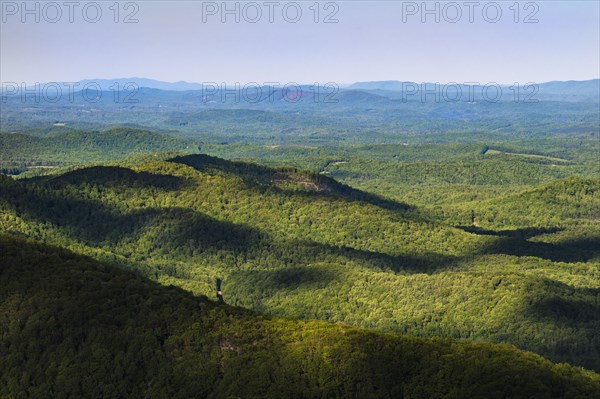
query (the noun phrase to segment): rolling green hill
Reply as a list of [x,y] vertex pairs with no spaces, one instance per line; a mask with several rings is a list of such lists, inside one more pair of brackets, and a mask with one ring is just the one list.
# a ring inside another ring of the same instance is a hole
[[600,376],[563,364],[555,365],[537,355],[520,351],[509,345],[456,343],[448,340],[429,340],[367,331],[351,327],[312,321],[307,322],[267,317],[210,301],[174,287],[166,287],[69,251],[0,235],[0,338],[0,396],[8,398],[64,398],[68,397],[223,398],[229,397],[292,398],[316,398],[329,397],[433,399],[440,398],[600,399]]
[[563,199],[553,204],[562,215],[570,215],[563,226],[552,226],[553,218],[540,218],[537,224],[510,228],[461,226],[453,227],[438,221],[423,209],[352,189],[320,174],[287,168],[273,168],[201,155],[190,155],[167,159],[155,158],[136,164],[87,167],[34,179],[0,178],[0,232],[26,237],[67,249],[128,270],[165,285],[176,285],[197,295],[213,295],[215,278],[222,278],[225,302],[273,315],[322,320],[420,336],[510,343],[554,360],[600,370],[600,306],[600,275],[598,223],[594,212],[600,181],[594,178],[570,178],[517,195],[506,208],[509,215],[511,206],[529,206],[528,213],[542,215],[548,204],[542,199],[555,197],[546,190],[559,190]]
[[[597,179],[600,172],[598,161],[599,141],[589,139],[579,140],[575,139],[563,140],[548,138],[541,140],[526,140],[486,145],[480,144],[446,144],[360,145],[337,147],[224,145],[207,145],[204,149],[208,154],[272,166],[289,165],[315,171],[357,188],[418,207],[423,212],[442,223],[462,227],[471,225],[471,211],[475,211],[480,226],[487,229],[517,229],[534,227],[559,228],[576,225],[581,229],[595,220],[593,214],[582,215],[578,206],[589,207],[590,203],[577,205],[578,197],[554,199],[553,212],[546,212],[545,205],[537,201],[535,208],[527,207],[535,214],[530,214],[520,205],[529,205],[528,193],[560,181],[567,182],[572,177]],[[568,206],[561,204],[563,199],[568,200]],[[585,198],[592,200],[598,196],[592,195]],[[488,150],[483,154],[482,147]],[[490,151],[503,151],[497,154]]]
[[39,137],[22,134],[0,134],[0,170],[16,174],[29,169],[46,169],[60,166],[120,159],[126,156],[147,153],[171,151],[184,151],[192,145],[169,136],[143,130],[127,128],[112,128],[102,132],[71,131],[45,137]]

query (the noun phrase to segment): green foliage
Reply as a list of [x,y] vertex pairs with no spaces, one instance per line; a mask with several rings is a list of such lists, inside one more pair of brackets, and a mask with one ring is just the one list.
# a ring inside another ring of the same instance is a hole
[[127,128],[113,128],[102,132],[92,132],[72,131],[42,138],[23,134],[0,134],[0,169],[6,174],[17,174],[30,169],[50,169],[65,165],[113,160],[137,154],[179,150],[183,151],[187,149],[191,151],[191,144],[176,139],[172,137],[143,130]]
[[[599,310],[600,270],[598,249],[597,208],[598,179],[571,178],[530,190],[508,201],[503,214],[516,216],[506,222],[518,221],[518,207],[529,206],[523,213],[540,219],[534,226],[505,229],[464,226],[457,228],[439,223],[423,210],[357,191],[318,174],[291,169],[276,169],[200,155],[151,160],[135,166],[102,166],[85,168],[43,178],[17,181],[7,177],[0,180],[0,230],[16,235],[21,235],[63,247],[136,272],[165,285],[174,284],[195,293],[214,297],[214,279],[223,278],[225,302],[276,315],[323,320],[423,336],[507,342],[557,360],[600,370]],[[544,226],[557,220],[554,216],[543,217],[551,198],[559,198],[554,205],[564,227]],[[477,217],[488,224],[488,214],[478,211]]]
[[[492,149],[482,156],[480,144],[430,144],[382,145],[329,147],[229,145],[208,147],[206,153],[255,162],[272,166],[289,165],[317,171],[356,188],[417,207],[423,212],[441,222],[457,226],[471,225],[471,210],[475,210],[477,215],[487,214],[485,218],[478,217],[479,224],[491,229],[526,228],[531,226],[562,227],[573,222],[571,216],[564,220],[549,213],[536,212],[535,218],[527,217],[526,212],[519,212],[519,217],[510,217],[509,209],[519,210],[515,198],[543,184],[573,176],[596,178],[600,171],[597,160],[600,147],[597,134],[586,139],[578,138],[563,139],[554,137],[531,140],[515,140],[491,144]],[[563,209],[575,209],[576,204],[572,202]]]
[[430,340],[372,332],[350,327],[313,321],[306,322],[260,316],[238,308],[217,304],[174,287],[165,287],[69,251],[2,236],[0,240],[0,250],[3,255],[0,272],[0,396],[11,398],[64,398],[68,397],[225,398],[229,397],[292,398],[410,398],[415,399],[458,398],[551,398],[600,399],[600,376],[565,364],[555,365],[537,355],[522,352],[511,346],[484,343],[468,344],[436,339]]
[[[107,97],[94,104],[71,103],[37,106],[13,99],[4,103],[0,115],[0,173],[18,175],[18,180],[0,175],[0,234],[10,237],[0,238],[0,397],[212,397],[577,398],[598,398],[598,375],[563,364],[554,365],[534,354],[482,341],[508,343],[555,360],[600,371],[600,261],[597,96],[547,97],[534,104],[477,101],[469,103],[401,102],[398,93],[343,91],[337,103],[268,101],[257,104],[206,102],[198,92],[179,93],[140,89],[140,102],[127,108]],[[374,332],[316,322],[283,320],[213,303],[215,279],[222,279],[225,302],[269,314],[375,328]],[[245,161],[230,162],[215,157],[185,155],[200,150],[206,154]],[[26,238],[64,248],[57,249],[13,238]],[[443,339],[407,338],[396,333]]]

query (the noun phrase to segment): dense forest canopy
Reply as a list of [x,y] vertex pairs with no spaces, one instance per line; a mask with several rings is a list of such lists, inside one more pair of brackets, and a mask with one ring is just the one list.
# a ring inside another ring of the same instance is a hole
[[0,301],[0,396],[12,398],[113,397],[180,398],[198,397],[219,398],[236,396],[270,398],[341,397],[372,398],[481,398],[486,397],[600,399],[600,376],[565,364],[555,365],[537,355],[520,351],[509,345],[458,343],[441,339],[428,340],[367,331],[346,326],[267,317],[216,303],[174,287],[165,287],[66,250],[1,236]]
[[37,105],[8,100],[0,117],[0,398],[107,397],[183,397],[532,398],[600,398],[600,122],[597,97],[588,94],[544,92],[539,103],[489,102],[441,103],[401,102],[398,92],[368,85],[342,91],[338,102],[325,105],[309,101],[250,104],[203,102],[197,91],[171,92],[142,88],[138,105],[111,103]]
[[[600,179],[571,177],[500,199],[489,199],[484,210],[476,209],[479,227],[473,226],[466,207],[461,225],[443,223],[423,209],[355,190],[321,174],[288,168],[270,168],[249,163],[227,161],[205,155],[189,155],[163,159],[147,159],[137,164],[88,167],[29,179],[1,179],[2,231],[60,246],[130,270],[163,284],[174,284],[192,292],[213,297],[215,278],[223,279],[225,302],[276,315],[323,320],[429,337],[507,342],[557,360],[600,370],[599,312],[600,276],[597,196]],[[508,224],[522,213],[537,221],[531,225]],[[504,221],[501,228],[488,220],[487,214]]]

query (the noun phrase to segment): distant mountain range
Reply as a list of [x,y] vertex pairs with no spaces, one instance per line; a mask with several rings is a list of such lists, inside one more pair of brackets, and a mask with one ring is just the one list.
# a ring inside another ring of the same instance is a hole
[[[102,90],[114,90],[117,83],[121,89],[127,84],[133,83],[140,88],[145,88],[156,89],[166,91],[191,91],[203,89],[203,84],[183,81],[173,82],[168,82],[144,78],[133,77],[131,78],[101,79],[87,79],[79,81],[80,87],[93,83],[98,84]],[[575,81],[556,81],[536,83],[539,89],[539,94],[593,96],[600,97],[600,79],[591,79],[593,80]],[[373,92],[371,94],[383,94],[386,92],[401,92],[414,84],[425,84],[432,89],[435,82],[416,82],[392,80],[376,81],[356,82],[349,85],[339,85],[341,91],[347,91],[356,90]],[[308,88],[309,86],[302,85],[303,88]],[[510,85],[501,85],[507,87]]]
[[398,81],[394,80],[387,80],[385,81],[380,81],[358,82],[354,83],[350,85],[345,89],[349,90],[376,90],[399,91],[403,91],[407,82]]
[[[535,83],[538,87],[540,93],[547,94],[576,95],[584,95],[588,96],[593,95],[600,96],[600,79],[591,79],[593,80],[575,81],[555,81],[539,83]],[[415,82],[389,80],[387,81],[381,81],[359,82],[354,83],[346,87],[346,90],[381,91],[403,91],[410,88]],[[431,82],[422,82],[431,89],[435,83]],[[509,85],[500,85],[508,87]]]
[[[294,104],[300,99],[310,102],[338,102],[364,102],[398,100],[418,101],[422,98],[421,91],[424,86],[428,91],[435,90],[434,82],[416,82],[392,80],[360,82],[342,85],[338,87],[321,85],[316,90],[314,85],[303,85],[285,88],[283,83],[277,86],[261,87],[253,86],[243,90],[234,91],[234,83],[225,91],[213,85],[208,89],[204,84],[183,81],[167,82],[144,78],[133,77],[112,79],[87,79],[79,81],[79,85],[73,88],[78,92],[92,84],[96,84],[105,93],[117,90],[125,95],[129,93],[132,97],[148,100],[148,96],[162,103],[172,101],[180,103],[192,100],[197,103],[216,106],[223,103],[237,102],[242,95],[250,105],[270,103],[275,106],[290,103]],[[545,101],[594,102],[600,101],[600,78],[582,81],[554,81],[535,84],[535,89],[521,82],[519,93],[519,101],[535,99]],[[462,83],[460,92],[456,90],[456,85],[442,85],[437,89],[438,95],[453,99],[458,98],[462,101],[481,101],[488,96],[493,98],[496,94],[494,90],[486,91],[482,85],[469,85]],[[22,99],[19,89],[4,83],[0,88],[0,92],[5,89],[4,95],[8,98]],[[503,90],[499,99],[512,101],[516,93],[510,85],[501,85]],[[426,94],[430,100],[432,94]],[[127,86],[134,83],[134,88]],[[108,99],[113,96],[103,96]]]
[[556,93],[572,95],[591,95],[600,96],[600,79],[592,79],[594,80],[578,81],[555,81],[543,83],[539,85],[541,93]]
[[[429,102],[434,101],[430,91],[437,90],[439,102],[445,98],[458,99],[463,102],[484,101],[497,95],[494,89],[486,90],[484,86],[479,84],[472,85],[460,84],[460,90],[454,85],[435,86],[434,82],[384,81],[360,82],[338,87],[307,85],[284,88],[284,83],[276,86],[253,86],[243,90],[235,90],[233,85],[225,91],[213,85],[207,87],[202,84],[181,81],[172,83],[142,78],[122,78],[114,79],[82,80],[77,88],[82,90],[87,84],[97,83],[104,93],[118,89],[123,93],[131,91],[127,84],[135,84],[139,90],[131,94],[145,103],[159,103],[163,104],[173,102],[180,104],[191,102],[210,107],[238,105],[242,102],[249,106],[256,106],[274,108],[293,106],[297,108],[298,100],[306,105],[318,103],[340,103],[340,105],[367,104],[373,105],[391,102],[422,101],[424,87],[431,94],[424,94]],[[583,81],[556,81],[541,83],[535,83],[535,87],[522,82],[518,92],[519,102],[528,101],[600,102],[600,79]],[[514,88],[507,85],[501,85],[502,89],[498,98],[499,100],[512,102],[517,94]]]
[[[581,91],[588,90],[589,92],[598,91],[600,88],[600,79],[593,79],[589,80],[570,80],[566,81],[536,82],[536,84],[542,89],[555,93],[574,90]],[[416,82],[393,80],[380,80],[382,81],[362,82],[356,82],[346,87],[346,89],[353,90],[389,90],[391,91],[404,90],[407,84],[413,84]],[[432,82],[423,82],[426,84],[431,85],[435,84]],[[511,86],[509,85],[500,85],[503,86]]]
[[133,83],[134,84],[141,88],[142,87],[162,90],[175,91],[201,90],[203,85],[196,83],[191,83],[183,81],[173,82],[167,82],[144,78],[132,77],[134,78],[103,79],[88,79],[79,81],[80,86],[85,86],[86,84],[95,83],[99,85],[102,90],[110,90],[115,88],[115,84],[118,84],[121,89],[124,85]]

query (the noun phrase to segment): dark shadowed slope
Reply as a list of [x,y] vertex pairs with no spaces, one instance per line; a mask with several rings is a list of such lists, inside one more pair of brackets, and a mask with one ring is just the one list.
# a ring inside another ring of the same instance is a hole
[[471,345],[444,341],[410,338],[315,322],[303,322],[263,317],[224,305],[218,305],[173,287],[165,287],[67,251],[2,236],[0,243],[2,258],[0,268],[0,396],[11,398],[106,397],[189,398],[208,397],[315,398],[328,397],[433,399],[438,398],[543,398],[600,399],[600,376],[565,365],[554,365],[540,357],[505,345],[481,344]]

